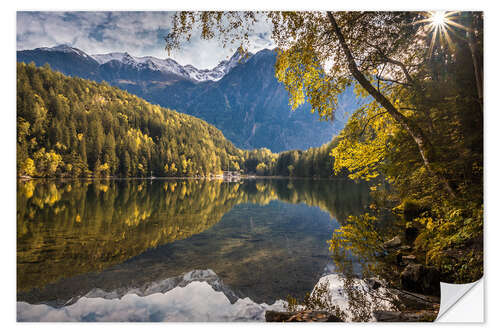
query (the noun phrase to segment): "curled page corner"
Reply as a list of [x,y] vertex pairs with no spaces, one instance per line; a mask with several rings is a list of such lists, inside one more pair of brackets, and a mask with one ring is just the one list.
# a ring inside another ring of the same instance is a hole
[[[483,309],[484,291],[483,278],[482,278],[474,282],[466,284],[451,284],[440,282],[440,289],[441,293],[440,302],[440,309],[435,321],[438,322],[483,322]],[[469,299],[467,296],[474,287],[475,294]],[[453,313],[458,306],[457,316]]]

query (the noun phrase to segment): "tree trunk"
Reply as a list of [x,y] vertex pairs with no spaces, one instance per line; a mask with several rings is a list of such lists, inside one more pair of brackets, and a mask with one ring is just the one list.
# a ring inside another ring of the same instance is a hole
[[483,72],[482,67],[478,59],[477,39],[475,35],[476,21],[477,23],[476,19],[473,15],[471,18],[471,31],[467,31],[467,41],[472,58],[473,62],[474,71],[476,87],[477,92],[481,109],[483,108]]
[[332,12],[328,12],[327,14],[344,53],[347,59],[350,72],[360,84],[392,117],[400,125],[409,133],[417,145],[420,154],[426,169],[442,183],[446,191],[454,198],[456,197],[455,191],[451,187],[447,179],[440,173],[435,170],[431,164],[432,146],[420,127],[414,123],[395,108],[393,104],[373,86],[359,70],[350,50],[340,29],[337,24]]

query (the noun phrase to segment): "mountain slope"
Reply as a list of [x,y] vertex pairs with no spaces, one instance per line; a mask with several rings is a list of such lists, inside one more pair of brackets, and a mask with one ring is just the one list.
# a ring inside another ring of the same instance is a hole
[[64,45],[60,45],[52,48],[39,48],[32,50],[17,51],[17,61],[29,63],[34,62],[37,66],[41,66],[47,63],[53,68],[63,73],[68,75],[81,77],[87,79],[98,80],[100,76],[99,73],[99,63],[92,57],[86,54],[81,50]]
[[166,176],[185,176],[217,174],[223,166],[238,170],[244,163],[243,153],[224,137],[220,130],[200,119],[151,104],[131,94],[103,83],[99,84],[84,79],[67,77],[46,67],[38,68],[31,64],[17,63],[17,156],[18,174],[41,177],[68,176],[72,177],[117,175],[122,176],[148,176],[152,174]]
[[[64,46],[59,46],[51,49],[45,48],[17,52],[18,61],[29,62],[34,61],[36,65],[41,66],[46,62],[53,68],[65,74],[99,81],[104,80],[115,86],[122,88],[153,103],[204,119],[218,128],[238,147],[248,149],[266,147],[275,152],[293,149],[305,149],[326,143],[342,128],[347,118],[342,111],[335,122],[319,122],[317,115],[310,114],[310,107],[307,103],[292,113],[288,104],[288,95],[283,85],[274,78],[275,51],[265,50],[243,57],[237,52],[228,60],[223,61],[212,70],[200,70],[191,65],[183,66],[171,59],[159,59],[152,57],[134,57],[126,53],[114,53],[90,56],[80,50]],[[340,98],[340,108],[350,114],[357,106],[353,92],[348,90]]]
[[[318,116],[310,113],[311,108],[308,103],[291,112],[288,102],[288,94],[283,85],[277,81],[274,75],[274,67],[276,59],[276,52],[269,50],[262,50],[250,58],[247,62],[236,67],[219,81],[194,84],[181,82],[163,87],[150,86],[146,88],[145,98],[176,109],[182,112],[194,115],[222,129],[226,137],[238,146],[246,149],[266,147],[275,152],[293,149],[304,149],[321,145],[331,140],[333,135],[337,133],[342,129],[344,122],[341,114],[340,121],[332,122],[320,122]],[[340,103],[342,107],[356,105],[352,92],[348,92],[341,99]]]

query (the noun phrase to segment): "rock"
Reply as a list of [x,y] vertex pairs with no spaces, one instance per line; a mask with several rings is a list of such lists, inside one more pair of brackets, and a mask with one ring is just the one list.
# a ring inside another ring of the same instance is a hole
[[416,258],[413,254],[409,254],[411,255],[403,256],[401,258],[404,264],[408,264],[412,262],[416,262],[414,261],[417,260],[417,256]]
[[440,285],[439,281],[440,279],[439,272],[435,269],[431,267],[426,267],[421,264],[410,263],[405,267],[404,271],[400,274],[402,289],[418,293],[429,294],[434,295],[438,295],[440,291]]
[[370,279],[366,279],[366,281],[371,290],[376,290],[380,287],[382,286],[382,282],[379,280],[375,278],[368,278]]
[[266,311],[265,316],[266,322],[342,322],[341,319],[328,312],[324,311],[319,311],[305,310],[303,311],[286,312],[270,311]]
[[396,236],[390,240],[387,241],[383,243],[384,248],[388,249],[389,248],[394,248],[400,246],[402,242],[400,237],[398,236]]
[[437,316],[437,311],[427,310],[422,310],[418,311],[374,311],[374,316],[377,322],[425,322],[434,321]]
[[439,311],[440,303],[440,296],[435,296],[425,295],[407,291],[395,289],[389,289],[392,294],[397,296],[399,302],[398,309],[407,311],[412,310],[414,311],[419,310],[435,310]]

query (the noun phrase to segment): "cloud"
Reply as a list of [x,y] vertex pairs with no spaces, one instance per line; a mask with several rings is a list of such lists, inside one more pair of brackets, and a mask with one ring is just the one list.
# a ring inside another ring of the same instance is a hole
[[[149,55],[161,58],[166,58],[164,37],[170,30],[170,24],[173,12],[17,12],[17,50],[30,49],[41,47],[50,47],[61,44],[66,44],[80,49],[90,54],[114,52],[127,52],[135,56],[144,56]],[[212,68],[222,60],[231,56],[237,48],[236,44],[223,48],[217,39],[207,41],[202,39],[196,30],[191,41],[169,56],[184,65],[191,64],[199,68]],[[254,52],[264,48],[273,48],[274,45],[270,38],[270,25],[263,21],[256,24],[250,35],[250,51]]]

